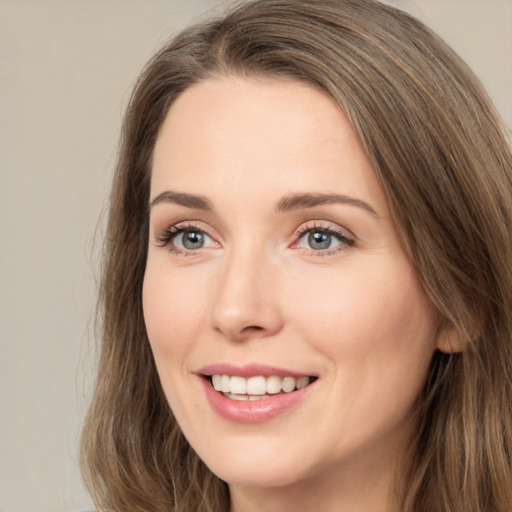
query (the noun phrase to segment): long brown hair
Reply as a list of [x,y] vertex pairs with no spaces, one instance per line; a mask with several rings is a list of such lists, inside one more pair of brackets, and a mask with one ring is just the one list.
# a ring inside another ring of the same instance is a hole
[[111,197],[100,302],[102,345],[96,389],[82,435],[82,462],[85,479],[99,509],[123,512],[228,511],[229,503],[228,487],[207,469],[184,439],[160,387],[143,320],[141,294],[146,258],[149,189],[152,154],[158,131],[172,102],[188,87],[212,76],[231,75],[280,77],[306,82],[326,92],[339,104],[357,132],[383,188],[404,247],[442,321],[453,329],[462,350],[452,354],[436,353],[417,410],[418,431],[408,460],[399,468],[404,512],[510,512],[512,505],[512,158],[507,135],[488,97],[475,76],[444,42],[411,16],[373,0],[258,0],[244,3],[223,17],[188,28],[162,49],[147,65],[136,85],[125,119],[118,162]]

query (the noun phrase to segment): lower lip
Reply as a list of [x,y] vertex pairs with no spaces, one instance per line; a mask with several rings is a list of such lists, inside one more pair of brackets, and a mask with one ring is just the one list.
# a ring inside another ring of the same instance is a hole
[[248,424],[255,424],[264,422],[272,419],[284,413],[291,408],[297,405],[306,397],[314,383],[312,383],[302,389],[287,393],[276,394],[260,400],[248,401],[233,400],[226,397],[220,392],[216,391],[207,379],[201,378],[208,401],[215,412],[225,419],[234,422]]

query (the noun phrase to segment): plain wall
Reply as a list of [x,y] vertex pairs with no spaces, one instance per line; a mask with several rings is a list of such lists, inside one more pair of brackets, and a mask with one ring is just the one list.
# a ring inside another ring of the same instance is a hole
[[[67,512],[92,505],[83,490],[77,466],[77,441],[93,378],[95,343],[91,324],[96,286],[94,270],[101,242],[101,224],[97,221],[105,208],[115,155],[122,111],[136,75],[150,55],[170,34],[203,11],[221,3],[214,0],[52,0],[0,0],[0,435],[0,512]],[[411,11],[440,33],[464,57],[482,79],[510,128],[512,124],[512,0],[398,0],[387,2]]]

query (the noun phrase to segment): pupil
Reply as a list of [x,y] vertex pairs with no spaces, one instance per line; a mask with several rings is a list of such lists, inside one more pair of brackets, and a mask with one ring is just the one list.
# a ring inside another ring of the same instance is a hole
[[202,233],[193,231],[189,231],[184,233],[183,240],[183,246],[188,249],[197,249],[202,247],[204,243],[204,237]]
[[331,235],[325,233],[319,232],[313,232],[309,234],[308,241],[311,248],[318,250],[328,249],[331,244]]

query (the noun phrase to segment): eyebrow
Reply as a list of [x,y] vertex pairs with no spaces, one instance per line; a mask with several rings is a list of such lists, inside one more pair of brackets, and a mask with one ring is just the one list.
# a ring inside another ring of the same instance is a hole
[[298,194],[288,195],[282,198],[278,203],[276,209],[280,212],[286,212],[299,209],[312,208],[316,206],[330,204],[344,204],[357,207],[367,211],[378,218],[379,216],[373,207],[363,200],[344,195],[328,193],[324,194],[320,193],[305,193],[303,194]]
[[158,204],[163,203],[170,203],[175,204],[189,208],[209,211],[213,210],[212,204],[205,197],[191,194],[171,191],[164,191],[151,200],[149,207],[152,208]]
[[[285,212],[329,204],[344,204],[360,208],[368,212],[377,217],[379,217],[377,213],[371,205],[364,201],[350,196],[328,193],[304,193],[284,196],[277,204],[276,209],[279,212]],[[196,195],[168,190],[161,193],[151,200],[149,207],[152,208],[158,204],[163,203],[168,203],[175,204],[189,208],[207,211],[212,211],[213,207],[210,201],[203,196]]]

